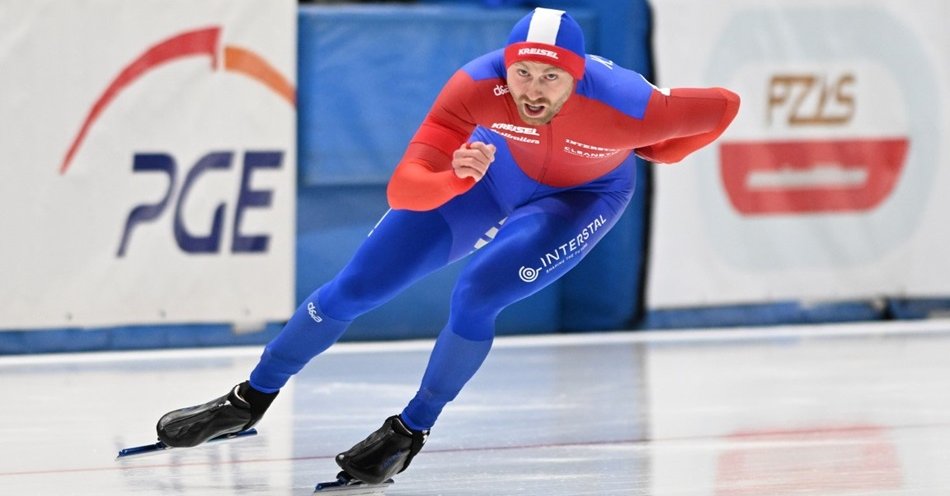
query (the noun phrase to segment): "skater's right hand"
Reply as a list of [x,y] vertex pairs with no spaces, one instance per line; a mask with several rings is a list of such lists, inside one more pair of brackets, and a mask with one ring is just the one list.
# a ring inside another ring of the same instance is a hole
[[484,176],[488,168],[493,161],[496,149],[494,145],[476,141],[469,143],[464,143],[453,153],[452,165],[456,175],[460,178],[466,178],[470,177],[478,181]]

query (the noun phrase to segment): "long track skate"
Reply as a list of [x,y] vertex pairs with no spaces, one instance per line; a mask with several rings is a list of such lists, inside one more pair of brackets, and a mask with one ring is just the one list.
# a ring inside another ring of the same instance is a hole
[[[159,453],[175,449],[186,449],[184,448],[176,448],[169,446],[161,441],[152,444],[137,446],[121,449],[118,453],[116,460],[119,460]],[[211,439],[205,444],[209,444],[245,438],[259,434],[255,428],[251,428],[235,433],[222,435]]]
[[322,495],[353,496],[383,496],[387,488],[394,484],[393,480],[389,479],[379,484],[371,484],[360,481],[352,477],[344,471],[339,472],[335,481],[319,483],[316,486],[313,494]]

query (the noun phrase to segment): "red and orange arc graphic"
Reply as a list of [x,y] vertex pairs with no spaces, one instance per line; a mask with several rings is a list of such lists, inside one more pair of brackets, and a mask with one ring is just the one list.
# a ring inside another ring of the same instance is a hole
[[737,211],[744,215],[793,214],[830,212],[851,212],[871,210],[879,205],[893,190],[903,169],[909,146],[909,139],[905,137],[829,140],[726,142],[720,146],[721,177],[730,202]]
[[[221,28],[214,26],[177,34],[152,46],[130,63],[118,74],[92,106],[79,131],[73,140],[60,166],[60,174],[65,174],[89,130],[105,109],[117,96],[123,90],[151,70],[163,64],[180,58],[207,54],[211,59],[212,70],[218,70],[218,46]],[[292,106],[296,105],[295,87],[262,57],[250,50],[232,45],[225,45],[223,49],[224,69],[252,78],[276,93]]]

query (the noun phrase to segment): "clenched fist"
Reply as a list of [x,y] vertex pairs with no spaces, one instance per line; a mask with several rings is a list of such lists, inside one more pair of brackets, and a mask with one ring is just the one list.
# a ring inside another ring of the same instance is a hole
[[489,166],[494,160],[496,146],[476,141],[469,143],[464,143],[453,154],[452,165],[456,175],[460,178],[466,178],[470,177],[478,181],[485,175]]

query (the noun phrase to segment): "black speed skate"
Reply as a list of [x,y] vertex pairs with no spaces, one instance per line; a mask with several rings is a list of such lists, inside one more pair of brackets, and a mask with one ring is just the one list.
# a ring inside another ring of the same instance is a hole
[[422,449],[430,431],[415,431],[407,427],[397,415],[388,418],[381,427],[351,449],[336,456],[336,462],[349,476],[369,484],[382,484],[394,475],[405,470],[413,458]]
[[238,433],[247,430],[259,421],[278,393],[265,394],[251,388],[247,381],[233,387],[229,393],[204,404],[171,411],[160,418],[156,427],[159,440],[172,448],[194,447],[214,438]]

